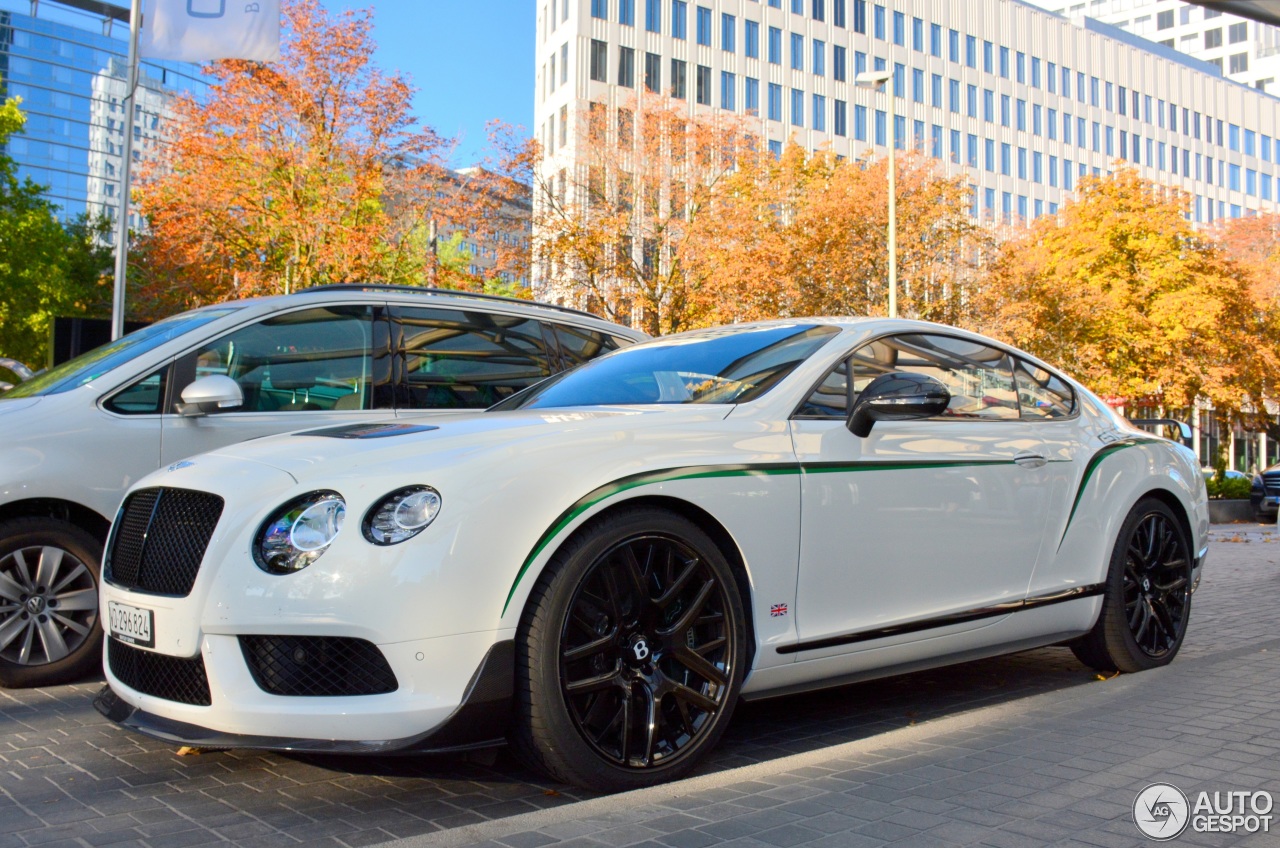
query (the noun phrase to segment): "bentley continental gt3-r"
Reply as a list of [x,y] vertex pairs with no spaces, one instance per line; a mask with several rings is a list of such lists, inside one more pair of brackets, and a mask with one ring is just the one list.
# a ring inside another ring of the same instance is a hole
[[485,412],[438,421],[347,424],[242,443],[174,464],[139,481],[124,498],[108,544],[101,614],[109,629],[99,710],[121,725],[177,744],[367,753],[460,750],[510,742],[522,758],[562,781],[598,789],[627,789],[677,777],[694,766],[723,733],[736,703],[1063,642],[1090,667],[1134,672],[1170,663],[1180,648],[1208,547],[1205,485],[1191,450],[1133,428],[1082,386],[1035,358],[984,337],[934,324],[889,319],[804,319],[692,332],[627,347],[519,392]]

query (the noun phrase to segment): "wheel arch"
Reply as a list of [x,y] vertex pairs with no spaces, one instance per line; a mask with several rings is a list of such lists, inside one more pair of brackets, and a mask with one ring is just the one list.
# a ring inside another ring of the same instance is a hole
[[1138,497],[1130,508],[1130,513],[1142,501],[1149,498],[1156,499],[1169,507],[1179,522],[1182,529],[1186,535],[1188,545],[1192,548],[1189,552],[1192,557],[1196,556],[1195,545],[1195,536],[1188,513],[1183,503],[1174,492],[1165,488],[1157,487],[1149,490]]
[[0,521],[28,517],[45,517],[66,521],[80,527],[95,537],[101,544],[105,544],[110,526],[110,520],[88,507],[69,500],[45,497],[47,498],[32,498],[9,502],[0,507]]
[[[746,627],[747,656],[745,665],[748,675],[753,667],[757,646],[751,581],[745,560],[733,536],[723,524],[706,510],[686,500],[664,495],[642,495],[620,500],[596,512],[563,537],[554,548],[546,552],[549,557],[588,529],[597,520],[628,510],[648,507],[662,509],[677,514],[695,524],[709,536],[730,565],[735,577],[738,593],[743,605]],[[533,598],[532,593],[524,602],[520,617],[522,619],[529,614],[529,606]]]

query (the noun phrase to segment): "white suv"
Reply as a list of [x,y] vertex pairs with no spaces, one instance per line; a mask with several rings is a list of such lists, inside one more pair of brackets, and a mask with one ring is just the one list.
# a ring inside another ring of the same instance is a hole
[[100,665],[101,643],[97,596],[101,548],[124,491],[141,476],[191,455],[260,436],[319,426],[485,408],[542,379],[646,336],[581,312],[527,301],[448,291],[353,285],[317,288],[292,295],[227,303],[198,309],[161,321],[41,374],[0,395],[0,686],[50,685],[79,677]]

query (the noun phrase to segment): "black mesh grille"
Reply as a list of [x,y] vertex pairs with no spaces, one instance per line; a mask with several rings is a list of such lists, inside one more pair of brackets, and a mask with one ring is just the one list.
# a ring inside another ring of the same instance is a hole
[[108,639],[108,661],[111,673],[125,685],[141,693],[176,702],[200,706],[209,706],[212,702],[203,657],[179,658],[138,649],[113,639]]
[[135,591],[172,596],[184,596],[190,593],[206,548],[222,512],[224,501],[217,495],[182,489],[156,488],[135,492],[124,502],[108,557],[106,578],[109,582]]
[[382,694],[395,691],[398,687],[397,680],[381,651],[369,641],[351,638],[287,636],[240,636],[240,643],[248,666],[255,681],[266,692],[279,695],[298,696],[341,696]]

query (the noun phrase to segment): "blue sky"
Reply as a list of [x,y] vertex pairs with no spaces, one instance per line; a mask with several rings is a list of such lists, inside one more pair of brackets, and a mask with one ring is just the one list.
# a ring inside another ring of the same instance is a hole
[[485,141],[484,124],[493,117],[528,128],[532,127],[534,95],[535,3],[522,0],[322,0],[330,11],[373,7],[377,50],[375,61],[385,71],[399,70],[410,76],[417,90],[414,107],[419,120],[446,136],[462,136],[453,161],[458,167],[472,163],[479,155]]

